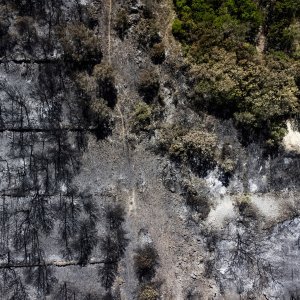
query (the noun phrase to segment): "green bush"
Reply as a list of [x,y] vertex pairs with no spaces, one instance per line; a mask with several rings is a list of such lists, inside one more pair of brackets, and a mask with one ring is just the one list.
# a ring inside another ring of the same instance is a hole
[[[211,44],[215,41],[215,37],[217,36],[224,41],[231,39],[230,47],[235,47],[238,41],[233,38],[240,37],[241,27],[245,32],[243,37],[254,41],[255,36],[258,31],[259,27],[262,23],[262,14],[258,6],[254,1],[250,0],[234,1],[235,0],[220,1],[198,0],[187,1],[185,0],[175,0],[174,2],[178,17],[174,21],[172,28],[174,35],[181,40],[191,43],[203,38],[203,34],[205,36],[206,44],[199,44],[199,47],[203,48],[203,47],[207,48],[207,43]],[[246,32],[244,29],[244,24],[248,24]]]
[[78,97],[80,97],[83,111],[83,115],[86,121],[87,125],[94,133],[99,140],[105,137],[110,134],[111,120],[111,112],[106,100],[100,97],[98,92],[96,79],[92,76],[90,76],[86,73],[81,73],[76,76],[76,80],[78,91]]
[[176,18],[173,23],[172,26],[172,31],[175,37],[179,38],[180,39],[184,39],[185,35],[185,30],[183,28],[183,23],[180,19]]
[[288,52],[292,52],[293,43],[294,37],[287,32],[289,26],[297,20],[299,21],[300,13],[300,0],[277,0],[269,4],[268,15],[266,22],[267,30],[268,30],[267,34],[268,46],[269,49],[282,50]]
[[146,103],[140,102],[142,103],[138,103],[135,108],[133,118],[133,126],[135,130],[147,130],[148,126],[150,125],[152,112],[152,108],[148,105]]

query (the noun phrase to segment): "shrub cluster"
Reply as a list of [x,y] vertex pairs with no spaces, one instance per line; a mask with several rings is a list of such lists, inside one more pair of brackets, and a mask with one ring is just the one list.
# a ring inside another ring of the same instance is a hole
[[60,42],[64,52],[64,59],[67,61],[73,62],[79,65],[86,65],[90,64],[94,65],[101,62],[102,56],[102,52],[100,46],[101,44],[99,38],[95,35],[93,31],[89,29],[82,23],[78,22],[74,24],[68,24],[63,28],[59,31],[58,35],[60,39]]
[[78,93],[81,99],[84,115],[89,127],[91,126],[97,138],[102,138],[106,136],[110,133],[111,121],[111,109],[115,106],[117,99],[117,92],[115,85],[114,73],[111,67],[105,64],[98,64],[94,66],[91,76],[86,72],[84,72],[77,74],[76,78]]
[[224,118],[233,118],[236,125],[241,131],[243,140],[245,142],[262,139],[266,146],[272,147],[278,145],[285,134],[286,130],[286,119],[295,116],[299,109],[298,90],[292,69],[286,64],[286,69],[276,67],[276,71],[271,65],[263,65],[248,61],[243,64],[237,64],[235,53],[229,53],[219,49],[213,49],[210,61],[202,64],[202,68],[197,72],[198,79],[198,83],[195,90],[194,100],[194,104],[197,111],[205,109],[208,112]]

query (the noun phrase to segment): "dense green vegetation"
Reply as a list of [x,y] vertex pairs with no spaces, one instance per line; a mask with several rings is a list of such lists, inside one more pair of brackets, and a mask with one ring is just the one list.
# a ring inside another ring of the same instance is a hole
[[300,0],[278,0],[276,1],[272,1],[269,5],[268,13],[265,21],[267,29],[267,35],[269,47],[271,49],[286,51],[295,55],[300,55],[296,52],[300,51],[297,49],[299,38],[299,26],[298,19],[300,16]]
[[259,9],[258,5],[252,0],[237,1],[231,0],[224,1],[202,0],[194,0],[190,1],[182,0],[176,0],[175,4],[178,16],[173,25],[173,32],[175,36],[188,43],[195,42],[202,51],[209,50],[210,47],[220,45],[221,41],[225,43],[222,45],[228,49],[238,46],[241,41],[253,41],[263,21],[262,13]]
[[273,148],[278,146],[286,131],[286,120],[295,117],[299,112],[299,93],[298,66],[300,31],[299,19],[300,13],[300,1],[283,0],[273,1],[237,0],[174,0],[177,16],[173,24],[173,33],[183,44],[187,55],[194,66],[193,76],[197,78],[192,99],[194,109],[199,112],[207,112],[221,118],[232,118],[236,126],[240,129],[242,141],[247,143],[256,140],[262,141],[264,145]]
[[[267,35],[268,45],[268,49],[282,50],[290,53],[294,51],[297,26],[297,19],[300,15],[300,0],[254,1],[256,0],[174,0],[175,7],[178,16],[173,25],[173,34],[186,43],[196,42],[198,46],[203,50],[207,50],[212,46],[220,46],[222,41],[222,47],[229,49],[240,46],[240,43],[245,42],[255,43],[256,37],[261,27]],[[200,45],[200,41],[205,42]]]

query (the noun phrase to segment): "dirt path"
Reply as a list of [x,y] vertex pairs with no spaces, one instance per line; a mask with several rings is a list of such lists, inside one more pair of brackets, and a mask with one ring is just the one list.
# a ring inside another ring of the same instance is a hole
[[110,65],[111,63],[111,26],[112,10],[112,0],[109,0],[109,4],[108,19],[108,59]]

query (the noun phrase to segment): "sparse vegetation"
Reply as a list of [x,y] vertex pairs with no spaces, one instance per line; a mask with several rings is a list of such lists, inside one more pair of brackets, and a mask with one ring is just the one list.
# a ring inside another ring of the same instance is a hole
[[148,284],[143,286],[142,286],[139,292],[138,296],[138,300],[155,300],[159,299],[159,292],[152,284]]

